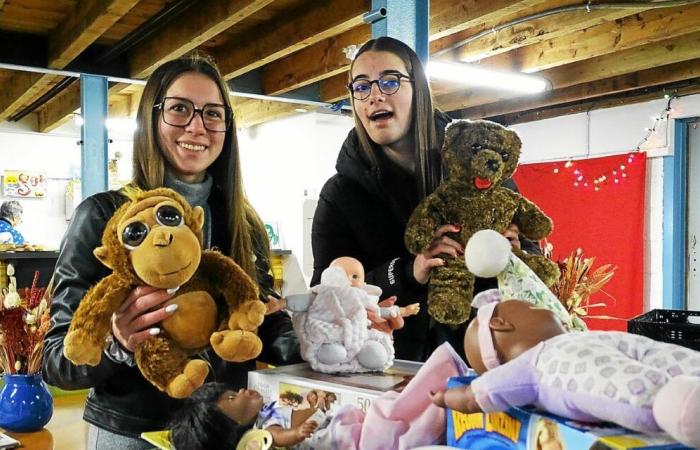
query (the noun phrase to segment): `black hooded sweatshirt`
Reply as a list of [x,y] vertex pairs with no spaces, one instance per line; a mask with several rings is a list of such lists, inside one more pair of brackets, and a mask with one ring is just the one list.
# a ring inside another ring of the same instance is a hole
[[[414,256],[405,249],[404,238],[405,228],[411,213],[421,200],[413,176],[390,160],[381,152],[377,153],[378,164],[373,164],[363,151],[355,130],[352,128],[341,149],[336,164],[337,173],[326,182],[321,191],[312,226],[312,242],[314,261],[314,270],[311,286],[318,284],[323,270],[337,257],[348,256],[358,259],[364,266],[366,273],[366,282],[381,287],[383,298],[397,295],[397,305],[402,306],[417,302],[421,303],[420,314],[406,319],[403,329],[394,331],[395,357],[423,362],[437,346],[448,340],[463,357],[463,338],[467,323],[455,327],[436,323],[428,315],[426,302],[427,288],[416,281],[413,275]],[[435,117],[440,147],[443,141],[445,128],[451,119],[438,111]],[[494,280],[476,280],[475,293],[494,285]],[[538,251],[533,243],[523,242],[523,250]],[[504,181],[504,186],[517,190],[511,179]]]

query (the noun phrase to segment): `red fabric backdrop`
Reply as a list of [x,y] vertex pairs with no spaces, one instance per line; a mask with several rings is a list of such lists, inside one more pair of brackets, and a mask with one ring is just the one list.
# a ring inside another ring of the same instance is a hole
[[[561,261],[578,248],[582,249],[585,256],[596,257],[593,269],[601,265],[609,263],[617,266],[616,273],[604,289],[612,298],[600,292],[592,296],[593,303],[606,302],[606,306],[589,310],[591,315],[607,315],[625,319],[632,318],[643,311],[644,263],[644,217],[646,174],[646,154],[637,153],[574,161],[567,165],[563,162],[528,164],[520,165],[514,178],[522,194],[537,204],[554,221],[554,230],[547,240],[553,244],[553,259]],[[585,319],[591,329],[626,330],[626,321],[620,320]],[[596,184],[593,180],[607,177]]]

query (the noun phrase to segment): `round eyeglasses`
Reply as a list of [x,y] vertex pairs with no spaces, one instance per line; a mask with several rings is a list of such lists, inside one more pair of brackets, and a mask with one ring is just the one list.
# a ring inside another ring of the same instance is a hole
[[375,80],[361,79],[356,80],[348,84],[348,88],[352,95],[357,100],[365,100],[371,95],[372,85],[376,83],[380,92],[386,95],[391,95],[396,93],[399,89],[401,85],[401,80],[405,79],[410,82],[414,81],[409,76],[399,73],[387,73]]
[[201,109],[195,108],[193,102],[187,99],[176,97],[164,97],[162,102],[154,105],[154,108],[162,111],[162,116],[164,123],[172,126],[181,127],[188,127],[196,114],[200,114],[205,129],[214,132],[225,132],[228,128],[231,122],[232,112],[228,106],[220,104],[205,104]]

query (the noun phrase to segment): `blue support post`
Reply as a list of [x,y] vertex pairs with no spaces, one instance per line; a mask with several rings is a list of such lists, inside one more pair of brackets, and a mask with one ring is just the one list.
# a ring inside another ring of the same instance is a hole
[[[400,40],[414,49],[422,62],[426,64],[429,53],[428,45],[429,29],[429,0],[372,0],[372,11],[366,15],[366,21],[372,23],[372,37],[390,36]],[[386,17],[382,17],[382,7]]]
[[81,149],[81,173],[82,195],[83,199],[95,193],[106,191],[108,187],[108,151],[107,147],[108,141],[106,122],[108,107],[108,101],[107,97],[108,87],[107,77],[82,74],[80,78],[81,84],[81,111],[83,122],[81,133],[82,142]]
[[687,292],[686,279],[687,220],[687,119],[675,120],[674,139],[674,150],[673,157],[664,157],[663,246],[663,308],[668,309],[674,309],[681,310],[685,309]]

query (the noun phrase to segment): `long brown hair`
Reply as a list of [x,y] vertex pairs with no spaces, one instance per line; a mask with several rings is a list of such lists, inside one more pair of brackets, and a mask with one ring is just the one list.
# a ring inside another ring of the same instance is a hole
[[[351,65],[349,75],[351,81],[354,64],[358,56],[367,51],[384,52],[392,53],[402,60],[410,76],[413,80],[412,123],[410,132],[413,132],[415,169],[414,175],[421,198],[427,196],[437,187],[441,180],[441,173],[440,151],[434,117],[435,113],[430,88],[423,66],[415,52],[406,44],[396,39],[389,37],[380,37],[366,42],[358,51]],[[359,141],[367,157],[375,164],[377,163],[376,152],[381,151],[378,145],[372,141],[357,115],[354,113],[355,127]],[[355,98],[350,98],[354,108]]]
[[[142,95],[137,114],[137,129],[134,135],[133,154],[133,184],[143,189],[152,189],[163,186],[167,161],[164,156],[158,137],[157,129],[160,111],[153,106],[160,103],[170,85],[184,73],[193,72],[202,74],[213,80],[219,88],[224,104],[231,108],[228,88],[214,62],[209,58],[200,53],[195,53],[167,62],[157,68],[149,78]],[[263,223],[248,201],[243,188],[240,167],[235,121],[231,117],[231,122],[226,132],[222,152],[206,171],[212,176],[214,188],[219,189],[226,199],[226,216],[231,242],[227,253],[256,281],[254,249],[254,240],[263,245],[265,253],[269,258],[269,244],[265,234]]]

